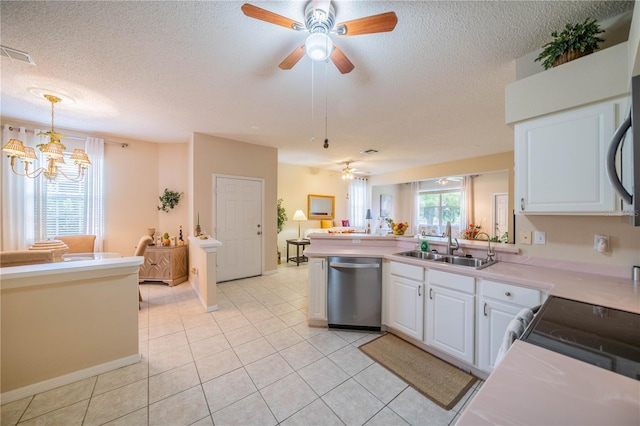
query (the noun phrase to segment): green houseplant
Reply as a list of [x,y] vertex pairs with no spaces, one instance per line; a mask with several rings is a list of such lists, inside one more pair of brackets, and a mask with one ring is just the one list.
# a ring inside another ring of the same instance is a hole
[[582,23],[572,24],[566,24],[565,29],[559,33],[556,31],[550,33],[555,39],[543,46],[543,50],[535,61],[542,61],[543,68],[547,69],[561,64],[591,53],[598,48],[598,44],[605,40],[597,35],[605,32],[594,19],[588,18]]
[[166,212],[178,205],[179,200],[183,193],[179,193],[174,191],[171,191],[165,188],[163,195],[159,197],[159,199],[162,205],[157,207],[157,209]]
[[[284,225],[288,218],[285,210],[282,204],[283,200],[278,198],[277,203],[277,231],[278,235],[283,229]],[[278,265],[281,261],[281,254],[278,246],[277,252],[278,254]]]

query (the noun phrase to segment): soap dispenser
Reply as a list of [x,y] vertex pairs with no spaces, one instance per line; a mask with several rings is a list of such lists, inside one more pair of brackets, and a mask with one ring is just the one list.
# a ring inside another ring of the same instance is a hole
[[421,245],[420,245],[422,253],[423,252],[427,252],[429,251],[429,247],[428,242],[425,234],[423,230],[421,237],[420,236],[421,241]]

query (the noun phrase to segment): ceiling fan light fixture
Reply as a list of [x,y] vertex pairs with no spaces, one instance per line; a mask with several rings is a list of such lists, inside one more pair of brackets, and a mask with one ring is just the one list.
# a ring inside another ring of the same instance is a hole
[[328,59],[332,52],[334,47],[333,42],[327,34],[321,32],[317,32],[308,36],[305,43],[305,52],[313,61],[324,61]]

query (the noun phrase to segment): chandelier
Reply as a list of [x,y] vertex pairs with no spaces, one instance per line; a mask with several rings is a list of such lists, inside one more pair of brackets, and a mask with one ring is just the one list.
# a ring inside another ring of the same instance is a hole
[[[60,175],[71,181],[80,181],[83,179],[85,170],[91,163],[87,154],[83,149],[76,148],[68,159],[78,166],[78,174],[74,177],[67,175],[59,166],[65,164],[64,153],[66,147],[60,142],[60,138],[65,135],[55,132],[54,127],[54,105],[62,100],[61,98],[47,94],[43,95],[51,104],[51,130],[46,132],[39,132],[38,135],[43,135],[49,137],[49,142],[45,144],[38,144],[37,148],[43,153],[47,160],[47,166],[30,171],[29,167],[37,158],[34,148],[28,146],[24,146],[23,142],[17,139],[10,139],[2,149],[10,159],[12,171],[18,175],[30,178],[36,178],[42,174],[49,180],[54,180]],[[24,172],[22,173],[15,169],[16,158],[20,159],[24,165]]]

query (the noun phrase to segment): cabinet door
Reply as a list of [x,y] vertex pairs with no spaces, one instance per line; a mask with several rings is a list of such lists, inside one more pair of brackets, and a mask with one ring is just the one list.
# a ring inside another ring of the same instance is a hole
[[475,296],[473,295],[429,284],[428,288],[425,319],[426,343],[470,364],[474,364],[474,302]]
[[489,373],[493,371],[497,355],[502,343],[505,332],[510,322],[522,308],[518,306],[504,303],[481,297],[480,296],[478,308],[479,310],[478,319],[479,323],[478,328],[478,367],[483,371]]
[[412,280],[394,275],[390,275],[389,290],[389,296],[388,325],[410,336],[420,340],[423,340],[423,308],[424,286],[423,282]]
[[310,319],[327,321],[327,281],[326,258],[310,258],[308,267],[309,271],[309,295],[308,318]]
[[608,102],[593,106],[581,108],[536,119],[515,125],[515,208],[518,213],[611,213],[616,207],[614,191],[606,176],[605,159],[610,139],[615,129],[617,102]]

